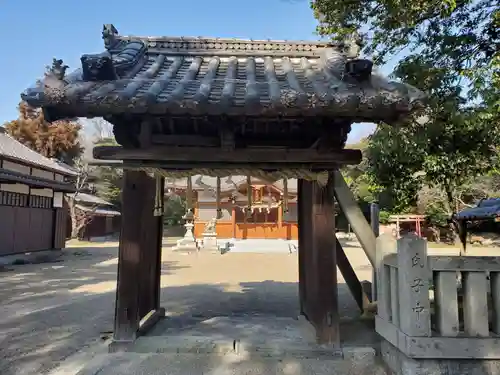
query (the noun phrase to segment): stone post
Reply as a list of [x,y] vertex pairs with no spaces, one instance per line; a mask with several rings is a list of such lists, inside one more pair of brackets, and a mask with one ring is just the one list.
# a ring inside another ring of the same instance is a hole
[[377,295],[378,296],[377,303],[377,312],[378,316],[387,321],[389,321],[391,316],[391,292],[390,288],[391,284],[390,279],[390,267],[384,265],[384,259],[387,255],[396,253],[396,240],[391,235],[383,234],[376,239],[376,265],[377,287],[378,288]]
[[415,337],[421,337],[430,336],[431,331],[430,320],[430,310],[429,283],[431,275],[428,264],[427,255],[427,241],[412,234],[404,236],[397,241],[398,257],[398,283],[399,305],[399,322],[400,328],[405,334]]

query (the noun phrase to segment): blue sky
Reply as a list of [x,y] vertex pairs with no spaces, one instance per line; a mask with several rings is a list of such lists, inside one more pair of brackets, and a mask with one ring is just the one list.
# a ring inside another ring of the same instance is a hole
[[[0,124],[18,117],[16,107],[20,99],[20,93],[43,75],[44,67],[51,63],[53,57],[62,58],[71,69],[79,66],[79,57],[85,53],[102,52],[104,47],[101,37],[102,24],[113,23],[122,35],[161,36],[204,36],[264,39],[313,40],[318,38],[314,33],[316,22],[309,7],[309,0],[256,0],[244,2],[226,0],[208,1],[193,0],[189,1],[155,0],[140,1],[122,0],[88,0],[83,2],[54,0],[28,2],[24,1],[2,0],[0,7],[0,34],[3,44],[0,56],[0,71],[3,75],[0,96]],[[351,142],[373,131],[373,126],[369,124],[354,125],[350,135]],[[391,70],[382,68],[383,74],[389,74]]]

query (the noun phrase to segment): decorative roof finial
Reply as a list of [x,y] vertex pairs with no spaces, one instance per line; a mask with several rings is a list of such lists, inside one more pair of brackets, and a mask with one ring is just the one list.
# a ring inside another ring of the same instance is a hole
[[63,60],[54,58],[51,66],[47,66],[46,69],[45,75],[46,77],[55,78],[58,80],[64,80],[65,73],[68,68],[68,66],[63,64]]
[[102,37],[104,41],[106,50],[107,49],[111,48],[116,44],[117,40],[118,30],[111,24],[104,24],[103,26]]
[[356,30],[348,36],[347,35],[343,42],[343,49],[345,54],[348,59],[354,59],[358,57],[363,47],[363,38]]

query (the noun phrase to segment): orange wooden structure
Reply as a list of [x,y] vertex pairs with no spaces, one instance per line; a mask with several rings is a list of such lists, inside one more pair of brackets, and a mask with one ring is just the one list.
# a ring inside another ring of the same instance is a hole
[[[223,181],[220,200],[221,217],[217,221],[216,230],[218,238],[251,239],[279,239],[298,240],[297,210],[297,179],[287,179],[286,190],[282,180],[270,182],[255,178],[251,178],[251,186],[247,185],[246,176],[231,176],[230,183]],[[206,176],[191,176],[192,183],[194,206],[194,234],[195,238],[201,238],[206,224],[217,216],[216,187],[216,179]],[[187,184],[185,179],[166,180],[167,193],[174,193],[182,195],[186,193]],[[252,199],[252,215],[247,215],[245,211],[248,203],[248,192],[249,188]],[[288,199],[284,208],[284,198],[285,191]]]
[[389,223],[396,223],[396,237],[400,239],[401,225],[402,223],[407,224],[407,223],[411,226],[415,233],[418,237],[422,237],[422,224],[425,220],[425,215],[409,214],[405,215],[391,215],[389,219]]

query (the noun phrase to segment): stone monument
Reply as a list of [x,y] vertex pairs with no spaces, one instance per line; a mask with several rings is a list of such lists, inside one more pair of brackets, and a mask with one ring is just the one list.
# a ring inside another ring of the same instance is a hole
[[213,218],[206,224],[204,229],[203,236],[203,250],[205,251],[209,251],[218,252],[219,250],[217,242],[216,223],[217,219]]

